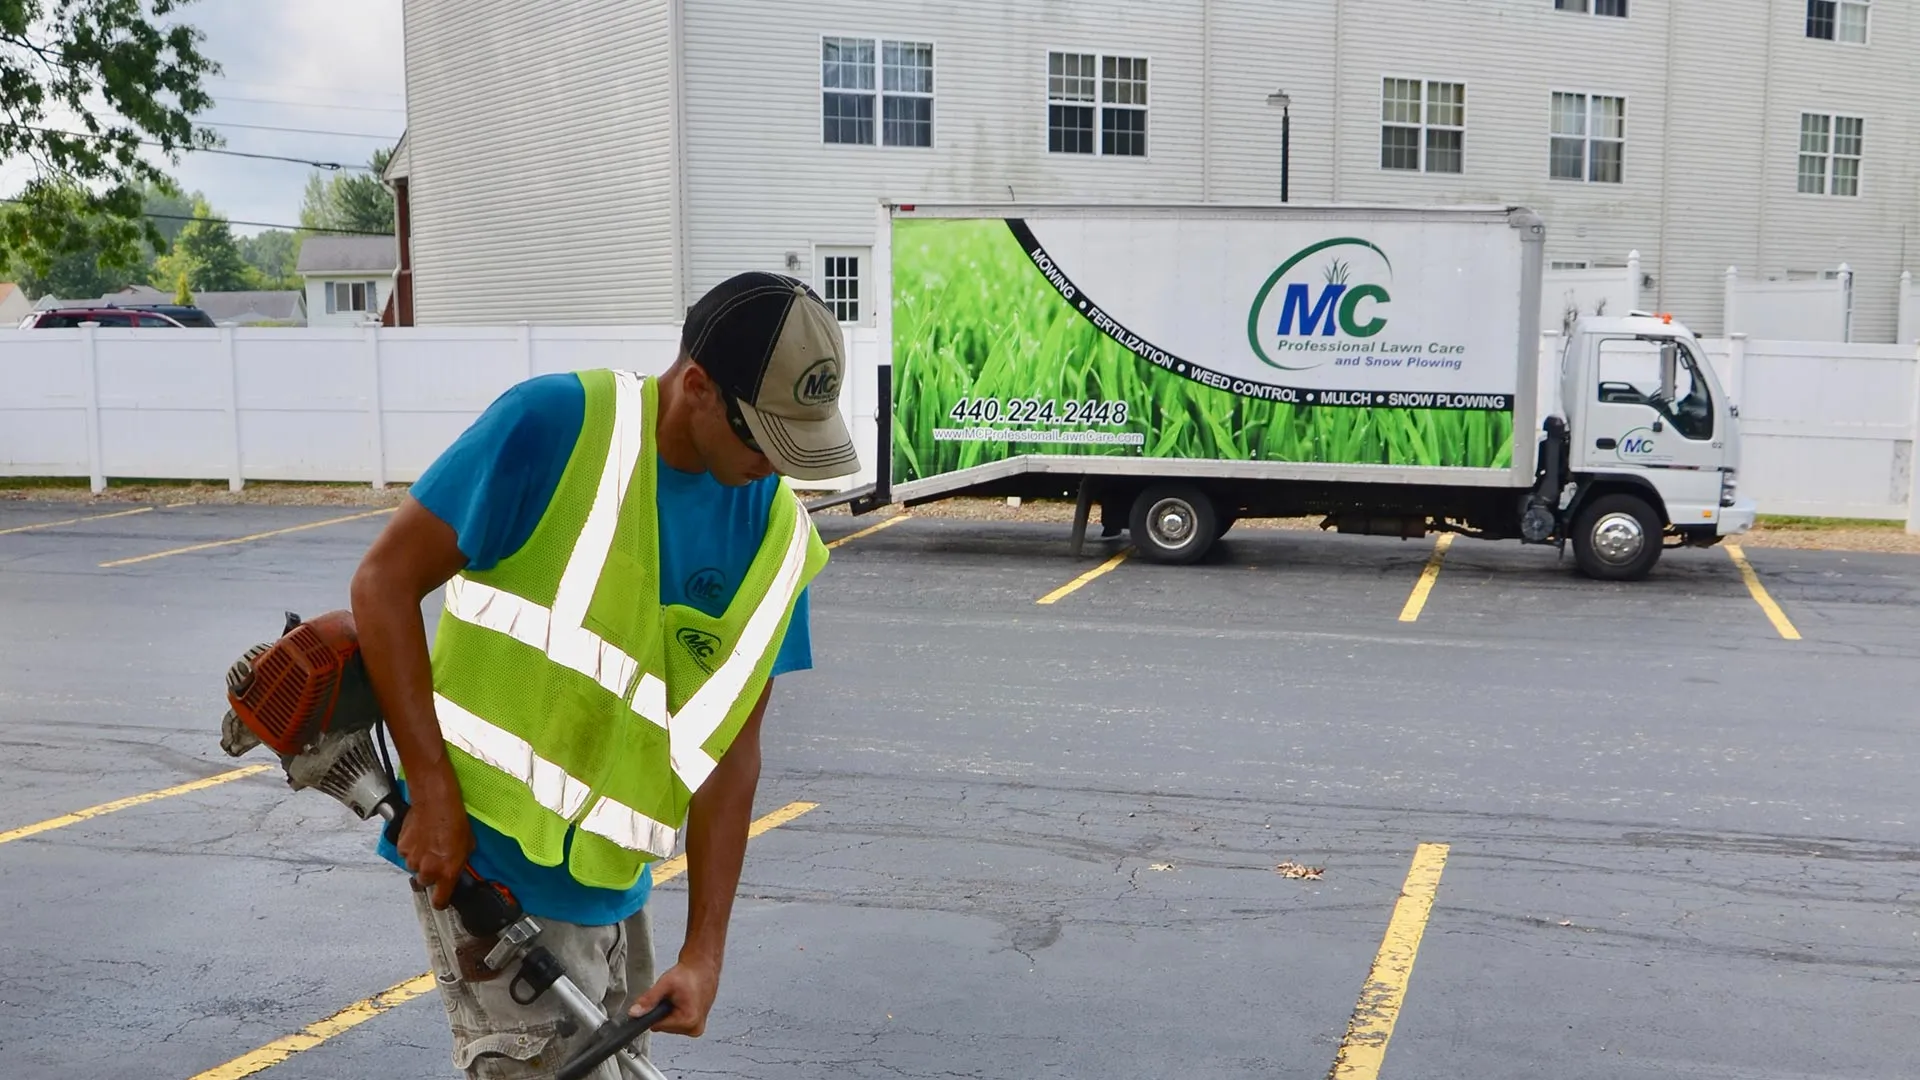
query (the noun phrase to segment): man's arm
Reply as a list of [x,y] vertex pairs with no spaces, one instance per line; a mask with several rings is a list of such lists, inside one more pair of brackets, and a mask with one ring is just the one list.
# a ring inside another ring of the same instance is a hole
[[418,882],[431,890],[434,907],[445,908],[474,843],[458,783],[444,747],[433,704],[430,659],[420,606],[423,599],[467,565],[452,528],[409,497],[367,552],[351,583],[351,604],[362,654],[373,688],[405,770],[411,807],[395,845]]
[[692,798],[688,820],[687,854],[689,874],[688,928],[678,962],[634,1002],[630,1014],[638,1017],[664,998],[671,998],[675,1011],[654,1030],[697,1037],[702,1035],[717,992],[731,912],[742,868],[761,763],[760,728],[774,682],[770,678],[748,719],[712,773]]

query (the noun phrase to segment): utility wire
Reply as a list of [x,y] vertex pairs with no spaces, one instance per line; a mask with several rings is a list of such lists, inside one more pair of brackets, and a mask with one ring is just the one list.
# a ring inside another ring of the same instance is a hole
[[[374,230],[363,230],[305,226],[230,219],[226,218],[204,219],[191,215],[184,215],[156,212],[143,212],[140,216],[161,220],[193,221],[198,220],[218,220],[230,225],[239,225],[275,229],[287,231],[347,235],[357,235],[391,237],[393,233]],[[26,205],[28,201],[12,198],[0,198],[0,204]]]
[[[371,166],[313,160],[304,158],[184,145],[177,145],[172,149],[178,152],[201,153],[244,158],[295,163],[331,171],[354,170],[372,173],[376,171]],[[15,124],[5,124],[0,126],[74,138],[111,141],[111,136]],[[140,139],[135,141],[140,145],[166,149],[165,145],[156,141]]]
[[316,135],[371,139],[397,144],[400,136],[358,132],[353,132],[253,124],[213,120],[199,121],[201,126]]
[[219,96],[209,95],[214,97],[215,103],[234,102],[304,108],[404,114],[407,111],[403,108],[320,103],[234,96]]

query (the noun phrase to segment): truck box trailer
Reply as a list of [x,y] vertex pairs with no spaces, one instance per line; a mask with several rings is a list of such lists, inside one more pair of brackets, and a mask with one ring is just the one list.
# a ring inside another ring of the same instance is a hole
[[1752,527],[1754,505],[1738,497],[1739,418],[1695,337],[1677,321],[1644,313],[1581,317],[1568,326],[1557,368],[1543,371],[1539,319],[1545,224],[1534,211],[1513,207],[955,205],[883,203],[875,256],[881,388],[877,484],[814,505],[850,504],[855,513],[964,495],[1076,498],[1072,548],[1078,555],[1094,507],[1109,538],[1124,529],[1141,555],[1167,564],[1197,561],[1240,517],[1316,515],[1338,532],[1418,537],[1434,531],[1573,547],[1580,570],[1606,580],[1643,578],[1668,544],[1708,545]]

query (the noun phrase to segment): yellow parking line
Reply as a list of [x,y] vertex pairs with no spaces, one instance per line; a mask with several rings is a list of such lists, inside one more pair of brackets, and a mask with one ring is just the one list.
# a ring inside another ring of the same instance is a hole
[[1442,533],[1436,539],[1434,548],[1399,617],[1400,622],[1413,622],[1417,620],[1437,579],[1446,553],[1456,535],[1452,533]]
[[1417,849],[1379,951],[1365,983],[1329,1075],[1329,1080],[1377,1080],[1406,990],[1450,847],[1444,844],[1420,844]]
[[1730,542],[1723,545],[1740,573],[1750,593],[1783,639],[1800,641],[1801,635],[1762,584],[1739,544]]
[[270,766],[262,764],[246,767],[152,792],[112,801],[0,833],[0,844],[3,844],[135,806],[182,794],[205,789],[267,770]]
[[107,519],[134,515],[151,512],[154,507],[142,507],[137,509],[127,510],[14,527],[0,530],[0,535],[7,535]]
[[391,513],[397,508],[390,507],[378,510],[329,519],[286,528],[268,531],[235,538],[204,543],[99,564],[101,568],[116,568],[172,556],[245,543],[292,533],[349,522]]
[[[372,996],[353,1003],[333,1014],[294,1033],[275,1040],[255,1050],[195,1075],[189,1080],[242,1080],[282,1063],[295,1054],[311,1049],[400,1005],[431,991],[435,984],[432,973],[425,973],[394,985]],[[819,805],[805,801],[792,803],[757,820],[750,825],[748,834],[751,838],[790,822]],[[657,864],[653,881],[658,884],[683,874],[686,869],[685,855]]]
[[833,549],[873,534],[897,524],[912,516],[907,513],[901,513],[862,530],[829,542],[825,545],[828,549]]
[[369,998],[358,1001],[296,1033],[279,1038],[249,1053],[196,1075],[192,1080],[239,1080],[280,1064],[295,1054],[310,1049],[395,1007],[429,992],[434,988],[435,980],[431,973],[426,973],[398,984]]
[[1078,590],[1094,580],[1110,572],[1128,557],[1130,550],[1123,550],[1099,566],[1083,574],[1066,584],[1037,600],[1036,604],[1051,605]]

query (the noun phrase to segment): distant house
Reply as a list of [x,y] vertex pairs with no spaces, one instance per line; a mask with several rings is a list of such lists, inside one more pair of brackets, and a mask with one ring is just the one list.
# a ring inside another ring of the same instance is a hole
[[9,329],[16,326],[33,312],[34,308],[21,289],[15,284],[7,282],[0,282],[0,329]]
[[398,243],[393,236],[315,236],[305,238],[295,270],[305,279],[308,324],[312,326],[359,326],[377,322],[392,290],[399,263]]

